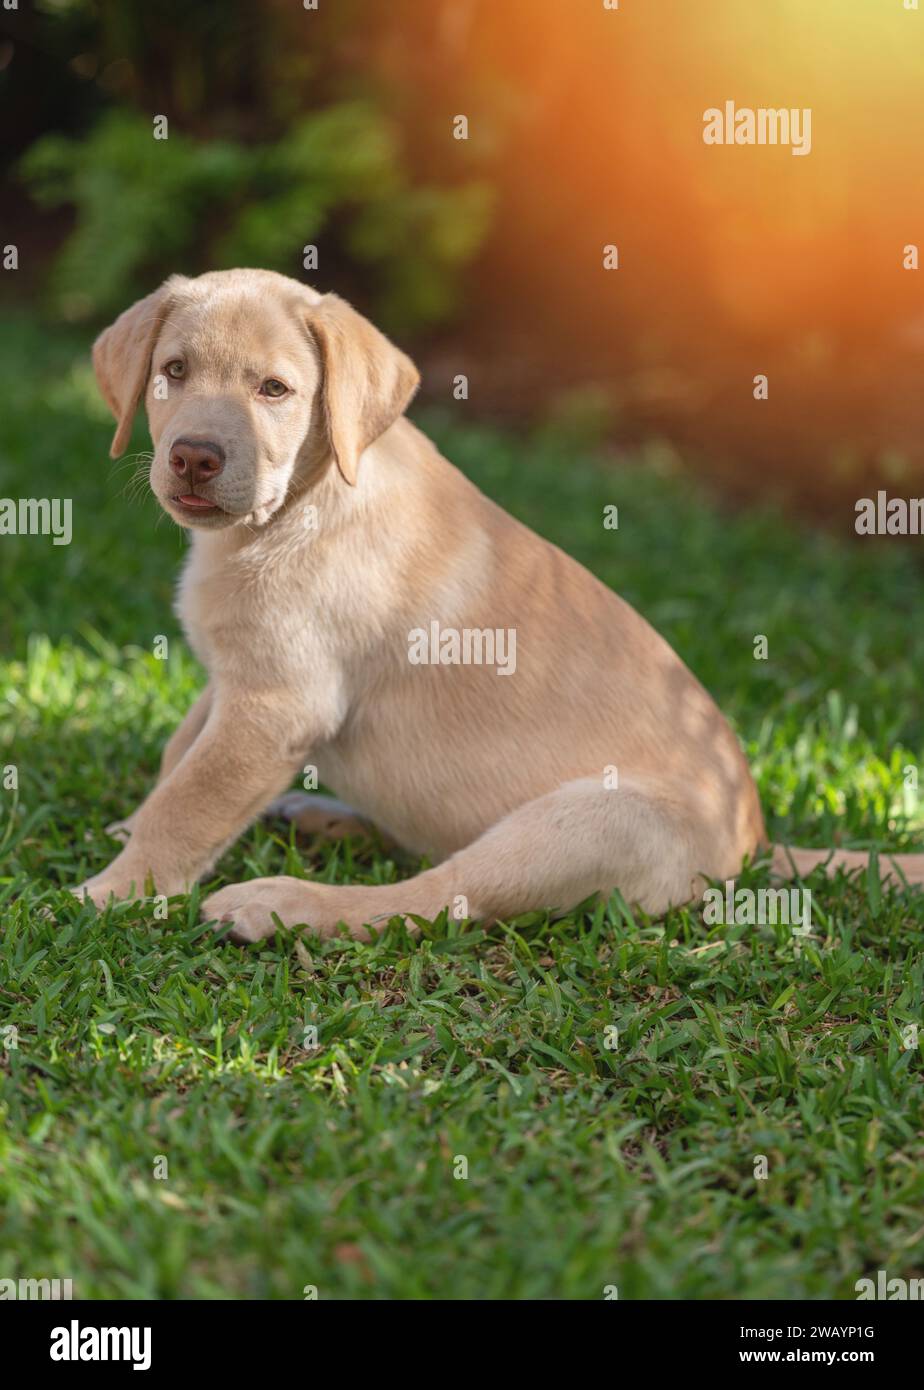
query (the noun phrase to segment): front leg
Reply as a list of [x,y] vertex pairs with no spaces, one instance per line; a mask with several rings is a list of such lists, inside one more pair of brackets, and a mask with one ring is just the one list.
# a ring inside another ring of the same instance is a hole
[[143,896],[150,876],[157,892],[168,896],[187,890],[241,833],[271,799],[287,787],[311,739],[303,710],[276,695],[220,696],[216,693],[203,729],[181,759],[153,791],[136,814],[130,840],[111,864],[77,891],[102,905],[111,897]]

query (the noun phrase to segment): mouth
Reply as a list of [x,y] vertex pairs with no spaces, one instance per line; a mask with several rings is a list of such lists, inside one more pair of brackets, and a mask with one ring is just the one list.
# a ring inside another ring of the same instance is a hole
[[203,516],[223,514],[223,509],[209,499],[194,493],[189,493],[170,497],[170,503],[180,514]]

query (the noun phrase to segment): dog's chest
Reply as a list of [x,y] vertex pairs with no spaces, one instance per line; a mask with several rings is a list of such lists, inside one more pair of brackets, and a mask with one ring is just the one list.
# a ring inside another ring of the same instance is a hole
[[227,575],[221,566],[206,562],[194,540],[179,579],[175,610],[191,649],[202,664],[211,669],[221,646],[221,624],[228,603],[230,586]]
[[326,721],[332,700],[339,705],[342,697],[342,666],[326,625],[313,622],[292,578],[277,566],[242,566],[232,557],[216,556],[193,546],[179,583],[176,610],[190,647],[215,683],[230,691],[289,691],[294,705],[308,700],[325,711]]
[[247,674],[260,672],[271,679],[276,672],[288,672],[297,658],[265,585],[229,561],[222,563],[193,547],[179,582],[176,610],[188,642],[199,661],[214,675],[229,673],[248,685]]

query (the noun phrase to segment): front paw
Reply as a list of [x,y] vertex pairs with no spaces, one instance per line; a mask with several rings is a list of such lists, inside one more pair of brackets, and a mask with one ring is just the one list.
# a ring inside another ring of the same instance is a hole
[[102,873],[87,880],[76,888],[70,891],[84,902],[91,901],[101,910],[111,901],[133,900],[144,896],[144,881],[136,885],[134,879],[127,881],[119,877]]

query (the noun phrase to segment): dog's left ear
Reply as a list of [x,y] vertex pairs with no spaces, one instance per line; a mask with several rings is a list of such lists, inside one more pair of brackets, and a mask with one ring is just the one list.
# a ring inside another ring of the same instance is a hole
[[110,456],[116,458],[124,451],[130,439],[134,416],[145,390],[155,342],[168,312],[179,277],[172,277],[157,290],[137,302],[118,317],[95,341],[92,352],[94,369],[101,393],[117,422],[117,426],[110,450]]
[[355,486],[360,455],[404,412],[419,384],[419,374],[412,361],[367,320],[336,295],[328,294],[312,307],[307,323],[319,346],[323,372],[322,392],[331,451],[344,480]]

